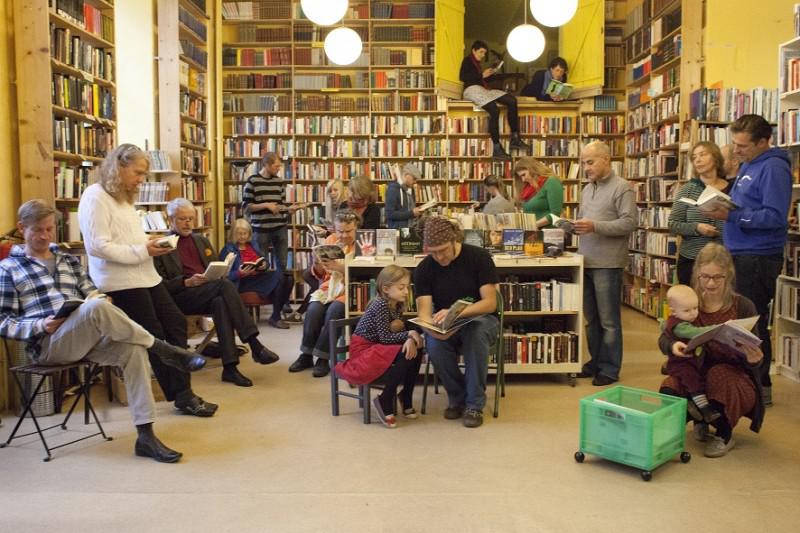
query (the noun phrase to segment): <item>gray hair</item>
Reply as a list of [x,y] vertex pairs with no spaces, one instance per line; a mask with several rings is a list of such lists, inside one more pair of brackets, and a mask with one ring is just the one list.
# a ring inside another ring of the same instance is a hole
[[176,216],[178,211],[181,209],[190,209],[194,212],[194,205],[188,200],[184,198],[179,197],[172,200],[166,205],[167,213],[168,217],[172,218]]
[[584,146],[582,152],[590,151],[602,158],[611,159],[611,151],[609,145],[602,141],[592,141]]
[[232,243],[236,241],[235,234],[238,229],[245,229],[252,239],[253,232],[252,228],[249,222],[244,218],[237,218],[231,225],[228,234],[228,241]]
[[41,199],[32,199],[22,204],[18,210],[18,220],[24,227],[29,227],[49,216],[60,214],[57,210]]
[[102,162],[99,167],[97,180],[106,192],[116,198],[120,191],[120,183],[119,172],[121,167],[127,167],[131,165],[136,161],[142,159],[146,160],[149,168],[150,164],[150,159],[147,153],[142,150],[137,146],[129,143],[125,143],[118,146],[110,152]]

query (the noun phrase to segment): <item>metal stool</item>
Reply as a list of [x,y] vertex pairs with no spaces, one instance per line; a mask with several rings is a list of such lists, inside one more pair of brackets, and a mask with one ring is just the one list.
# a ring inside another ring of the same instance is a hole
[[[48,463],[52,458],[51,451],[97,436],[101,436],[109,442],[113,438],[106,435],[91,403],[90,396],[90,387],[92,380],[102,369],[99,365],[90,361],[79,361],[74,363],[59,365],[49,365],[31,364],[13,367],[11,370],[23,398],[24,408],[11,434],[5,443],[0,443],[0,448],[5,448],[15,439],[32,435],[38,433],[47,454],[43,460]],[[61,382],[61,377],[64,372],[77,368],[78,392],[63,422],[45,428],[41,428],[32,406],[38,395],[55,392],[60,404]],[[90,413],[99,431],[56,446],[48,446],[43,432],[59,427],[64,430],[81,398],[84,398],[84,424],[89,425]],[[33,421],[36,431],[18,435],[17,433],[23,421],[28,413]],[[27,375],[40,377],[32,393],[28,395],[23,384],[22,377]],[[53,386],[42,391],[42,387],[48,377],[52,378]]]

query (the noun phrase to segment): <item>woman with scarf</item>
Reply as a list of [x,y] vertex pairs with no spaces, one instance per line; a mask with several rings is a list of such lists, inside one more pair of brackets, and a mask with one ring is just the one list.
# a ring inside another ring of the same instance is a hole
[[484,41],[478,40],[472,44],[471,52],[462,62],[459,76],[464,86],[463,97],[484,109],[489,113],[489,131],[493,144],[493,152],[492,157],[496,159],[511,159],[500,143],[499,130],[499,119],[500,113],[497,103],[505,104],[508,109],[508,120],[511,132],[510,148],[528,151],[531,147],[521,140],[519,132],[519,124],[516,98],[512,95],[500,90],[488,88],[487,80],[496,73],[496,68],[481,68],[481,61],[485,58],[488,51],[488,46]]
[[358,229],[376,229],[380,227],[381,211],[380,206],[375,203],[375,195],[374,184],[368,177],[357,176],[350,179],[347,191],[347,200],[340,205],[340,209],[350,209],[361,217],[362,223]]
[[563,204],[563,186],[560,180],[549,167],[531,157],[520,157],[514,168],[514,174],[521,182],[517,188],[519,192],[519,203],[524,213],[535,213],[538,228],[548,227],[552,225],[552,215],[561,216]]

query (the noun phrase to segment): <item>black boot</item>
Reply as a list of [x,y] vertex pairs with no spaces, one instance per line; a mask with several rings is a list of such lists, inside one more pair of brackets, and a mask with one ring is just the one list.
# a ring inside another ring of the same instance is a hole
[[249,387],[253,386],[253,382],[239,371],[237,365],[234,364],[230,365],[225,365],[222,372],[221,379],[224,382],[229,382],[242,387]]
[[149,457],[159,462],[168,463],[175,463],[181,459],[182,453],[173,450],[164,445],[154,434],[152,430],[152,424],[145,424],[137,426],[138,436],[135,446],[135,455],[143,457]]
[[492,158],[497,159],[506,160],[511,159],[510,155],[506,152],[500,143],[493,143],[493,151]]
[[149,349],[160,358],[162,362],[179,370],[186,372],[192,372],[200,369],[204,367],[206,363],[205,359],[197,353],[170,344],[160,339],[155,339],[153,344]]
[[328,375],[330,371],[329,363],[327,359],[318,358],[312,369],[312,376],[316,378],[324,377]]
[[510,144],[510,148],[520,150],[526,150],[524,151],[530,150],[531,146],[522,141],[519,132],[515,132],[511,134]]

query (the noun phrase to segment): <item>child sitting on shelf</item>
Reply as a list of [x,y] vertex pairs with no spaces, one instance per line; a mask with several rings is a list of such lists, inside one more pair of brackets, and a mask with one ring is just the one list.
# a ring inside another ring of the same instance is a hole
[[381,270],[376,279],[377,296],[370,303],[357,325],[351,339],[350,358],[336,365],[335,370],[338,376],[353,384],[359,385],[368,384],[383,376],[384,390],[373,401],[376,412],[381,422],[388,428],[396,428],[395,407],[398,386],[402,383],[403,389],[399,396],[402,404],[402,413],[406,418],[414,419],[418,416],[412,405],[414,384],[420,368],[418,350],[422,345],[422,336],[416,331],[407,331],[401,318],[409,295],[410,273],[405,268],[395,265],[389,265]]
[[[669,355],[666,367],[667,374],[679,381],[690,392],[691,400],[688,405],[690,412],[694,418],[702,418],[707,424],[719,418],[720,413],[712,408],[705,394],[705,382],[701,371],[703,363],[701,347],[696,352],[681,356]],[[671,287],[666,295],[671,314],[662,324],[662,331],[674,339],[686,342],[716,326],[698,327],[693,324],[698,316],[698,296],[690,286],[678,284]]]

